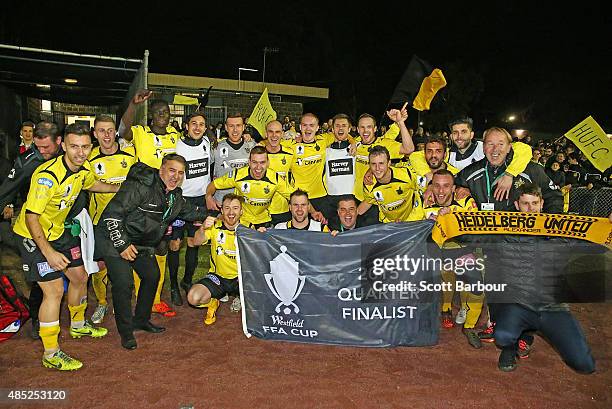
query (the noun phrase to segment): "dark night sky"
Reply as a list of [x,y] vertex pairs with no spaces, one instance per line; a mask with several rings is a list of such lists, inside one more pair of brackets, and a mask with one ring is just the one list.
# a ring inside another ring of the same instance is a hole
[[3,3],[0,21],[0,43],[139,58],[145,49],[150,49],[150,71],[237,79],[238,67],[257,68],[260,73],[245,73],[245,79],[260,81],[264,46],[278,47],[281,52],[267,56],[266,81],[330,87],[330,101],[305,106],[326,117],[337,112],[381,114],[397,82],[414,53],[446,72],[449,85],[454,79],[451,67],[460,67],[461,72],[482,77],[482,91],[467,113],[482,123],[485,118],[491,123],[511,113],[523,112],[527,123],[541,130],[555,132],[566,131],[591,113],[608,132],[612,132],[612,111],[609,101],[612,88],[612,42],[610,14],[602,2],[573,2],[571,7],[549,2],[507,2],[503,5],[431,2],[399,7],[391,3],[373,2],[367,7],[286,1],[277,5],[267,2],[249,2],[249,7],[236,3],[223,8],[216,1],[214,8],[204,1],[193,7],[187,2],[148,2],[136,6],[129,2],[96,2],[90,1],[40,2],[11,0]]

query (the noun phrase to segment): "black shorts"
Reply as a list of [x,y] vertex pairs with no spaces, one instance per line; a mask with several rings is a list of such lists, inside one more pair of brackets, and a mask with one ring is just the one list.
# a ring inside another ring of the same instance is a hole
[[[187,236],[193,238],[196,232],[200,227],[200,225],[194,225],[193,222],[176,219],[172,224],[172,232],[170,238],[170,240],[182,239],[184,235],[184,231],[187,230]],[[186,201],[195,206],[205,207],[205,196],[200,196],[198,197],[183,197]],[[199,221],[203,223],[203,220]]]
[[201,226],[201,224],[196,225],[192,222],[180,220],[181,219],[176,219],[172,224],[172,233],[170,239],[171,240],[183,239],[185,231],[187,232],[187,237],[193,238],[196,232]]
[[211,293],[212,297],[218,299],[222,298],[226,295],[231,295],[235,296],[239,295],[239,283],[238,278],[230,279],[224,278],[217,275],[218,274],[210,273],[197,282],[197,284],[201,284],[208,288]]
[[[42,282],[51,281],[62,277],[62,271],[56,271],[52,269],[33,239],[25,238],[16,234],[17,238],[17,244],[22,258],[23,268],[26,278],[30,282]],[[65,230],[64,234],[57,240],[50,242],[53,249],[63,254],[70,262],[68,268],[82,266],[83,262],[81,254],[80,237],[73,237],[69,230]]]

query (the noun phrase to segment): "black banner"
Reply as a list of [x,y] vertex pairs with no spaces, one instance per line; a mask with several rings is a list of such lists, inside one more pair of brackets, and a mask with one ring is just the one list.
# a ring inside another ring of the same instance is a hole
[[[289,230],[261,232],[239,227],[237,236],[243,309],[243,326],[246,334],[266,339],[313,343],[376,347],[433,345],[437,343],[439,327],[439,291],[419,292],[406,283],[425,283],[434,287],[439,279],[439,271],[422,267],[428,255],[427,241],[433,225],[430,221],[379,225],[342,233],[333,238],[330,234]],[[382,284],[394,286],[382,289]],[[417,260],[410,264],[405,260]]]

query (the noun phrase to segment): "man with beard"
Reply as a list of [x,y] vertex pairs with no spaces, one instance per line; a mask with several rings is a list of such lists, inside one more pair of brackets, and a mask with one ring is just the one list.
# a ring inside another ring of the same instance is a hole
[[[454,168],[461,170],[473,163],[484,158],[483,142],[474,140],[473,122],[471,118],[467,117],[452,121],[449,125],[451,132],[451,138],[453,142],[445,159],[449,169],[454,172]],[[508,199],[508,194],[513,181],[525,168],[532,158],[532,152],[530,146],[520,142],[516,142],[511,145],[515,153],[507,167],[504,174],[497,183],[494,193],[494,197],[499,200]],[[431,179],[432,174],[428,169],[428,167],[422,153],[414,153],[410,158],[413,167],[419,175],[424,175],[427,179],[428,183]],[[424,200],[425,204],[433,203],[433,197],[428,189],[424,194]],[[467,192],[462,192],[459,188],[458,196],[463,197],[467,195]]]
[[[163,238],[170,224],[177,218],[185,220],[203,220],[206,216],[206,208],[193,206],[183,198],[180,186],[184,177],[186,162],[182,156],[175,154],[167,154],[163,159],[159,170],[140,163],[133,165],[126,180],[107,206],[102,215],[96,231],[96,243],[99,248],[99,252],[104,258],[112,285],[113,301],[116,322],[123,347],[130,350],[138,347],[133,332],[139,330],[155,333],[164,332],[163,328],[150,323],[151,309],[160,277],[160,271],[154,257],[155,249]],[[133,281],[132,269],[140,276],[141,283],[134,315],[131,304]]]
[[23,261],[23,268],[30,281],[37,281],[42,289],[44,296],[39,312],[40,326],[40,336],[44,345],[43,366],[60,370],[76,370],[83,366],[81,362],[69,356],[59,349],[58,337],[60,330],[59,320],[61,301],[64,294],[64,286],[62,270],[70,282],[67,295],[71,321],[70,335],[75,339],[83,336],[102,337],[107,334],[107,329],[94,327],[84,316],[87,305],[87,285],[88,277],[83,264],[80,245],[65,234],[64,223],[82,189],[103,193],[117,192],[118,186],[96,181],[87,158],[91,150],[91,139],[88,131],[79,125],[73,124],[66,127],[64,140],[62,144],[64,155],[49,160],[40,165],[33,174],[28,196],[15,225],[14,230],[18,237],[18,245]]
[[[211,174],[213,151],[216,145],[216,139],[211,135],[206,135],[206,118],[203,112],[197,111],[188,116],[186,120],[187,126],[187,131],[177,143],[177,153],[185,158],[187,162],[185,173],[185,178],[182,184],[183,197],[194,206],[205,206],[204,189],[211,181]],[[183,301],[179,290],[178,273],[180,261],[179,252],[183,235],[187,232],[187,247],[185,253],[185,264],[184,275],[180,286],[187,294],[192,283],[192,279],[198,262],[198,256],[199,246],[193,245],[193,238],[196,231],[199,227],[192,222],[178,219],[173,223],[172,234],[169,249],[168,262],[172,303],[178,306],[182,305]]]
[[[218,189],[234,189],[236,193],[245,199],[243,207],[244,213],[241,218],[241,223],[246,226],[255,228],[268,227],[272,220],[268,209],[276,192],[288,200],[291,193],[295,190],[286,180],[270,169],[267,152],[263,146],[255,146],[250,153],[248,167],[234,170],[229,174],[215,180],[208,185],[206,194],[208,203]],[[316,220],[323,220],[323,215],[311,206],[309,211]]]
[[329,228],[325,225],[318,221],[310,219],[308,211],[310,203],[306,192],[300,189],[298,189],[290,194],[289,206],[292,217],[290,221],[278,224],[273,227],[276,229],[288,229],[303,230],[323,232],[330,232]]
[[240,311],[239,296],[238,270],[236,256],[237,252],[235,236],[235,229],[240,223],[244,198],[235,194],[226,194],[222,200],[221,213],[221,218],[208,217],[194,236],[194,244],[198,246],[210,241],[211,248],[209,273],[202,279],[193,285],[189,291],[187,298],[190,305],[197,306],[207,306],[208,308],[204,323],[211,326],[216,320],[216,314],[219,304],[219,299],[231,295],[236,296],[232,305],[232,311]]
[[[442,215],[451,212],[474,211],[478,210],[476,203],[470,195],[460,200],[455,197],[455,186],[453,173],[446,169],[437,169],[433,174],[433,178],[431,182],[431,187],[435,200],[435,204],[424,209],[425,217],[429,219],[436,219],[438,215]],[[461,307],[455,321],[458,324],[463,324],[463,331],[470,345],[476,348],[481,348],[481,342],[475,328],[481,313],[484,296],[483,292],[472,293],[467,291],[462,291],[460,296],[461,300]],[[446,258],[452,258],[456,260],[474,257],[472,253],[454,241],[447,241],[443,247],[442,256]],[[442,327],[451,329],[454,325],[452,318],[452,302],[454,290],[443,291],[442,316]],[[467,270],[459,276],[465,282],[474,283],[482,279],[482,271]],[[444,282],[452,283],[452,289],[455,284],[455,272],[442,270],[441,275]]]

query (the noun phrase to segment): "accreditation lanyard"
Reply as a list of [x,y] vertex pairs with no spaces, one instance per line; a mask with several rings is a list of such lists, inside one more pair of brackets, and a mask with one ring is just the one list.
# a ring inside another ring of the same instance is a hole
[[[485,166],[485,175],[487,187],[487,200],[490,204],[491,202],[491,198],[490,200],[492,188],[488,172],[488,163],[486,163]],[[497,181],[503,174],[502,172],[502,175],[498,176],[494,179],[493,184],[494,185]]]
[[170,213],[172,209],[175,199],[175,195],[171,193],[169,196],[168,201],[168,206],[164,213],[162,218],[162,222],[166,220],[166,218]]

